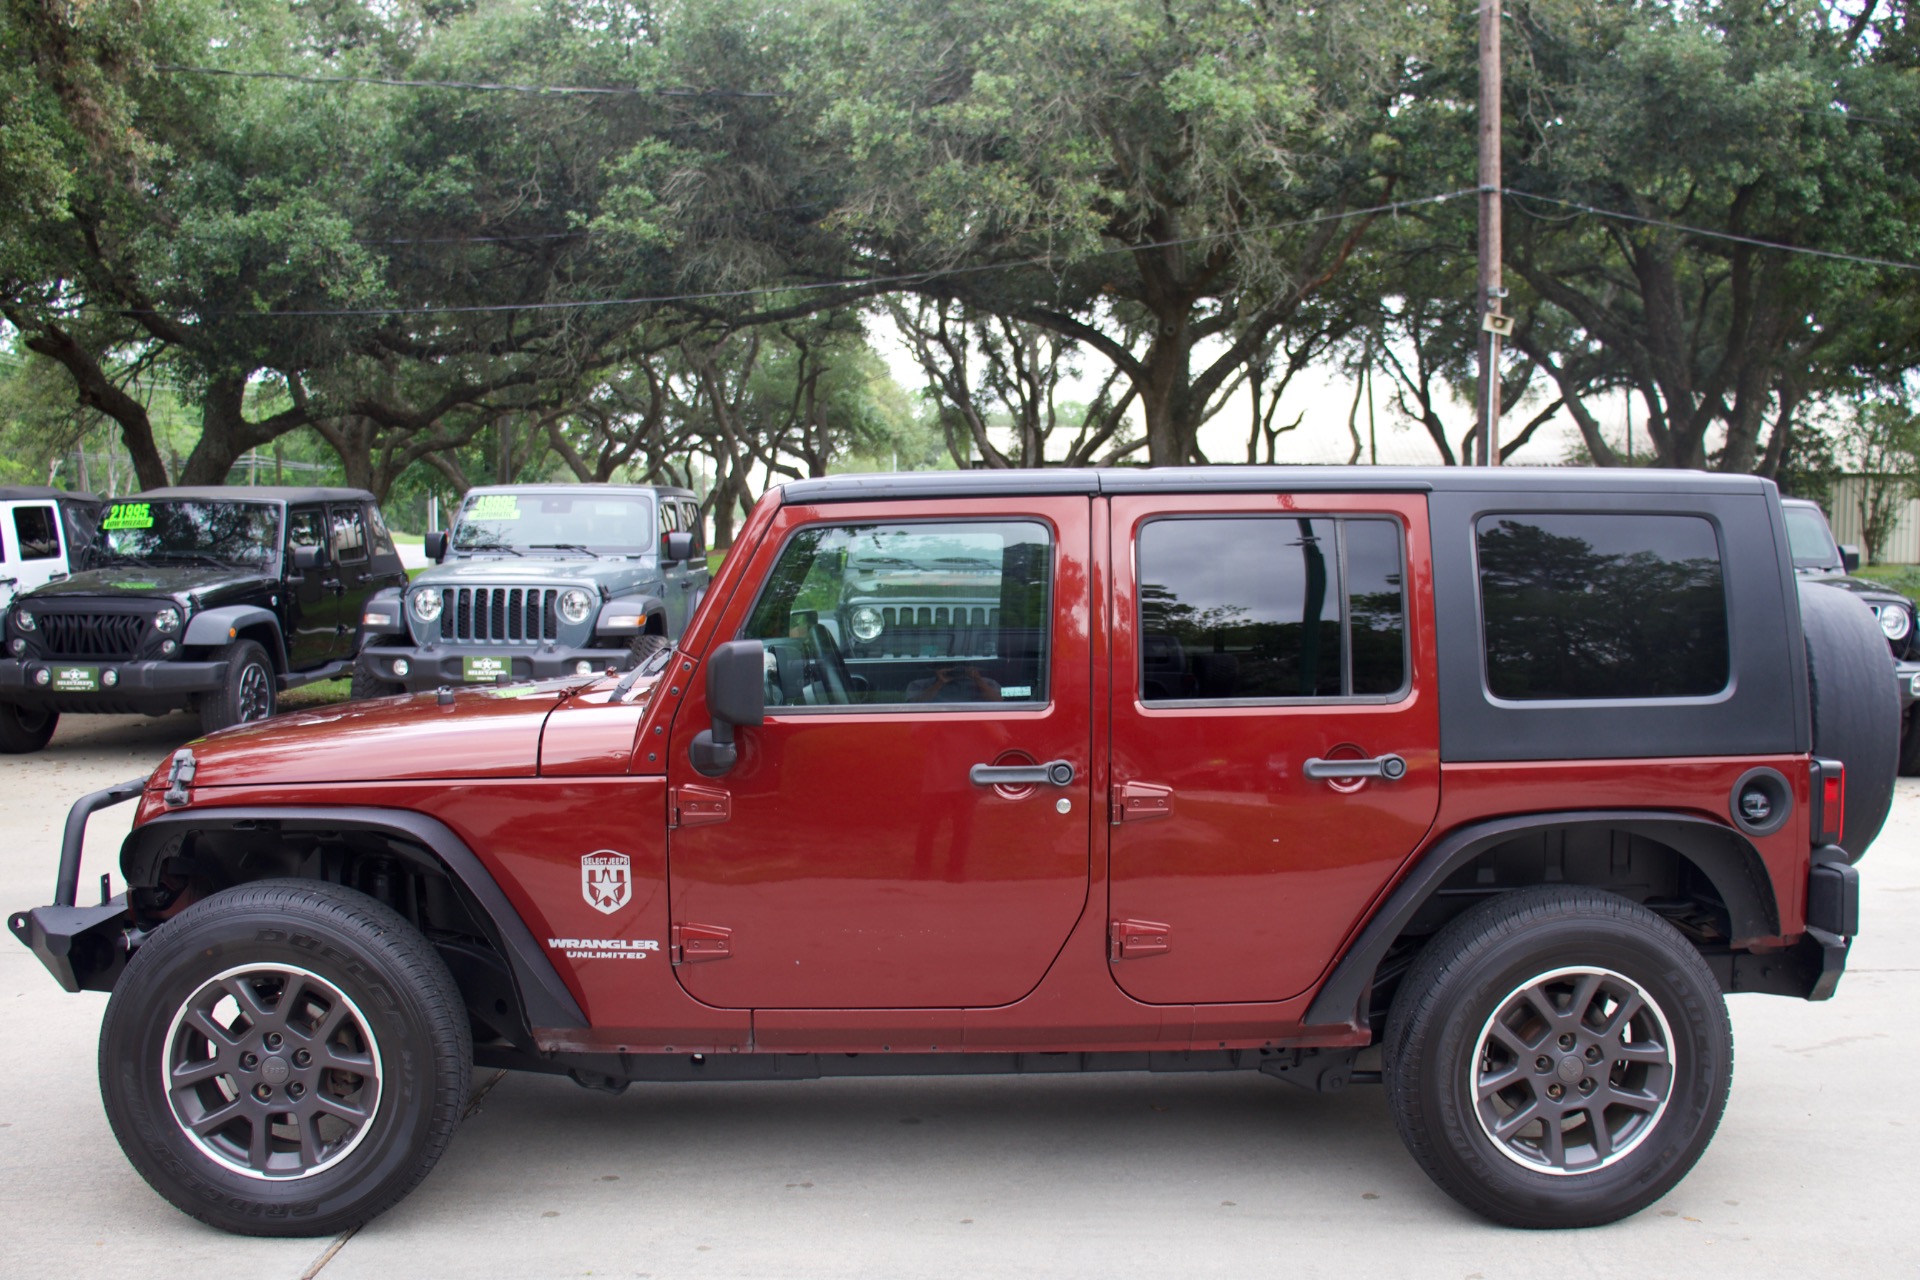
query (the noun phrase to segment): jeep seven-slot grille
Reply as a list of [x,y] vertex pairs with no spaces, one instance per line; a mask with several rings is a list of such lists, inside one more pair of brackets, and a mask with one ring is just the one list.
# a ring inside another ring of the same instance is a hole
[[489,588],[443,588],[440,633],[442,639],[466,642],[533,644],[558,637],[557,590]]
[[90,658],[129,659],[134,657],[151,619],[150,613],[63,613],[36,611],[42,648],[48,656],[58,658]]

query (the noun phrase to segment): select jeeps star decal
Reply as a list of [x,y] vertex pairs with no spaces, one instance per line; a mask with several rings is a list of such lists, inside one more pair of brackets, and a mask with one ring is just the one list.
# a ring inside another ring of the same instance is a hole
[[628,855],[609,850],[601,850],[582,856],[582,893],[588,905],[605,914],[613,914],[631,900],[630,860]]

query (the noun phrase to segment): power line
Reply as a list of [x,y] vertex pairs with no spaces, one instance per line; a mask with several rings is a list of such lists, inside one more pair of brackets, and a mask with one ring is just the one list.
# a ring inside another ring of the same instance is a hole
[[[380,317],[418,315],[480,314],[526,311],[574,311],[606,307],[661,305],[673,303],[722,301],[742,298],[843,289],[866,290],[881,286],[920,284],[978,274],[1060,265],[1052,255],[1012,261],[874,277],[852,277],[826,281],[687,293],[576,300],[403,307],[317,308],[274,311],[207,309],[194,314],[210,316],[276,318]],[[1225,238],[1298,228],[1411,209],[1479,195],[1478,187],[1305,218],[1250,226],[1233,233],[1215,233],[1106,248],[1089,255],[1095,257],[1212,242]],[[156,311],[129,309],[124,315],[163,314]]]
[[582,86],[523,84],[459,80],[431,80],[343,75],[321,75],[261,70],[250,70],[155,63],[152,69],[165,74],[184,74],[249,79],[268,79],[320,85],[358,85],[482,92],[508,92],[544,96],[672,97],[775,98],[777,92],[727,89],[653,88],[634,86]]
[[1566,199],[1503,188],[1503,194],[1520,199],[1551,203],[1599,217],[1665,229],[1676,230],[1703,237],[1753,246],[1772,250],[1864,265],[1920,273],[1920,263],[1864,256],[1795,245],[1612,210],[1608,210]]

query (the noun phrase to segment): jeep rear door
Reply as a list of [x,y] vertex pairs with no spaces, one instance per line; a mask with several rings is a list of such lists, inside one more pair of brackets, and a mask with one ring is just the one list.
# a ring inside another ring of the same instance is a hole
[[[710,1006],[773,1009],[943,1008],[1008,1004],[1036,987],[1086,906],[1090,831],[1089,499],[1084,497],[802,505],[781,509],[720,623],[715,641],[749,637],[765,644],[768,697],[764,726],[739,730],[739,762],[724,777],[704,778],[688,764],[686,740],[708,724],[698,678],[676,720],[670,758],[670,888],[680,984]],[[1053,764],[1054,779],[1021,780]]]
[[1307,991],[1330,962],[1371,901],[1427,832],[1440,798],[1426,499],[1411,495],[1134,495],[1111,500],[1114,577],[1110,962],[1115,981],[1132,997],[1154,1003],[1275,1001]]

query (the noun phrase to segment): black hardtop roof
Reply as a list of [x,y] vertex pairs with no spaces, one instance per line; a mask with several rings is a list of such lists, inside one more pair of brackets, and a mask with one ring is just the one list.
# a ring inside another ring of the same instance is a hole
[[780,487],[783,503],[794,504],[893,499],[1147,493],[1313,492],[1487,492],[1519,495],[1547,493],[1763,493],[1772,490],[1773,482],[1754,476],[1640,468],[1498,467],[1243,466],[1223,465],[1161,468],[1077,468],[889,473],[833,476],[787,482]]
[[362,489],[285,486],[255,486],[224,485],[169,487],[146,490],[116,501],[165,500],[181,500],[292,503],[339,501],[374,501],[372,494]]
[[46,486],[0,486],[0,501],[19,501],[52,499],[59,500],[76,500],[94,503],[103,501],[100,497],[89,492],[67,491]]
[[610,491],[617,492],[641,492],[691,498],[697,497],[690,489],[660,484],[567,481],[477,485],[468,490],[468,494],[502,492],[566,492],[589,493]]

